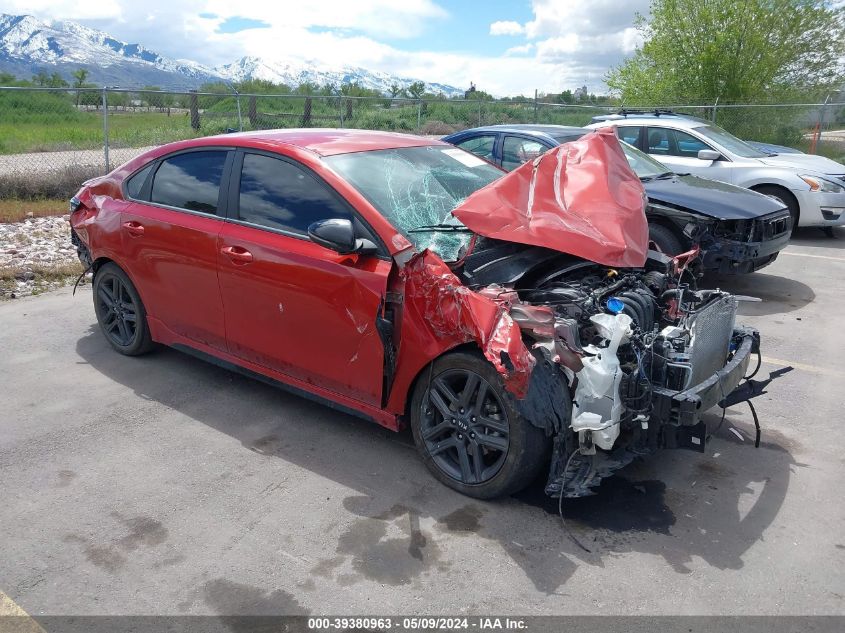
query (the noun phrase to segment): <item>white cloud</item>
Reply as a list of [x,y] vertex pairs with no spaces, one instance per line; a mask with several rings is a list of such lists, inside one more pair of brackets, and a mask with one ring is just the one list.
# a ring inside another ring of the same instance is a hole
[[522,34],[526,31],[523,26],[517,22],[513,21],[496,21],[491,24],[489,32],[491,36],[506,35],[518,35]]
[[504,54],[507,56],[520,55],[525,55],[531,52],[534,48],[534,44],[528,42],[527,44],[511,47],[506,50]]
[[[507,19],[490,24],[489,35],[519,38],[496,54],[475,54],[461,50],[462,42],[456,40],[454,52],[425,50],[425,34],[449,19],[448,12],[435,0],[320,0],[313,2],[233,3],[229,0],[146,0],[142,3],[125,0],[0,0],[0,11],[35,14],[42,19],[70,19],[98,28],[126,41],[137,42],[168,57],[193,60],[211,66],[229,63],[247,54],[273,60],[312,61],[321,66],[360,66],[368,69],[465,87],[472,81],[483,90],[497,95],[533,94],[535,88],[548,93],[586,84],[596,92],[602,91],[604,72],[636,47],[640,38],[632,26],[634,12],[647,10],[648,0],[630,0],[621,7],[616,0],[595,0],[588,4],[565,0],[533,0],[533,18],[523,24]],[[217,33],[217,27],[233,16],[264,21],[271,27],[231,33]],[[403,40],[418,37],[423,50],[403,51]],[[214,18],[200,18],[200,14],[214,14]]]

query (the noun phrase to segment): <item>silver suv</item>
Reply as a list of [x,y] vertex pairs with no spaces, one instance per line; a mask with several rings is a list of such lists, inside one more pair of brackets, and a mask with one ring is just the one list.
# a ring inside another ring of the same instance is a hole
[[705,120],[665,113],[650,115],[616,115],[606,116],[586,127],[594,128],[616,126],[619,138],[656,158],[676,172],[692,174],[741,186],[778,198],[790,211],[794,220],[793,225],[828,227],[845,224],[845,166],[824,157],[806,154],[772,154],[758,150],[719,127]]

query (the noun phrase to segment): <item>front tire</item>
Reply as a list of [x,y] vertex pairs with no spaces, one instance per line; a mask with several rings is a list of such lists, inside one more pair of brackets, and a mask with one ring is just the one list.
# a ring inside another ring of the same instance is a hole
[[513,396],[505,390],[499,373],[480,353],[454,352],[437,359],[430,368],[425,370],[416,386],[412,397],[410,417],[413,436],[417,449],[430,472],[445,485],[473,498],[488,499],[512,494],[527,486],[546,463],[550,441],[542,430],[534,426],[519,414]]
[[753,189],[758,193],[775,198],[779,201],[787,208],[792,219],[792,234],[798,228],[799,216],[799,206],[797,201],[793,195],[781,187],[764,185]]
[[679,255],[686,250],[681,241],[674,231],[660,224],[649,225],[649,240],[655,244],[660,251],[666,255],[673,256]]
[[93,284],[93,297],[96,315],[102,332],[112,348],[123,355],[136,356],[149,352],[153,346],[144,306],[134,285],[124,271],[115,264],[110,262],[100,267],[96,272]]

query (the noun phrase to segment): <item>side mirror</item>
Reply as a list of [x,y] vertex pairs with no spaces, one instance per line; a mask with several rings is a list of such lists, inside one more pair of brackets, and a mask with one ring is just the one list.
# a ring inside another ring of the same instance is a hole
[[308,227],[308,238],[315,243],[342,254],[365,254],[377,251],[377,246],[369,240],[356,238],[354,227],[351,221],[347,219],[335,218],[315,222]]
[[698,159],[705,161],[716,161],[721,159],[722,155],[717,151],[709,149],[701,149],[697,155]]

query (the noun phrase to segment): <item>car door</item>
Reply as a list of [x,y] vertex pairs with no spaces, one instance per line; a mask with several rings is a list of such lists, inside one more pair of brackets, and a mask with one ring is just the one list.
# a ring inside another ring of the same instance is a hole
[[732,177],[731,163],[727,160],[703,160],[698,158],[699,150],[709,150],[718,151],[709,144],[687,132],[670,128],[654,126],[648,126],[646,136],[646,152],[677,173],[691,173],[695,175],[731,183]]
[[186,151],[161,158],[128,179],[124,194],[130,203],[122,217],[122,250],[131,276],[142,297],[149,316],[176,335],[221,350],[226,350],[223,308],[217,277],[217,240],[224,223],[221,213],[225,202],[225,193],[221,186],[235,153],[225,147]]
[[238,151],[232,174],[229,216],[218,243],[219,279],[226,319],[226,334],[229,352],[241,359],[285,374],[293,378],[378,407],[381,403],[384,362],[383,346],[376,328],[392,263],[385,250],[379,255],[343,255],[308,240],[307,227],[319,219],[350,218],[361,232],[376,240],[348,203],[318,175],[291,158],[260,152]]

